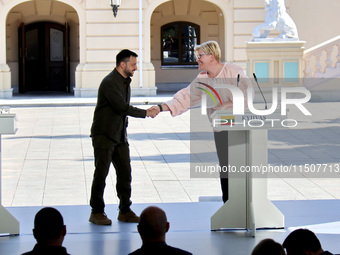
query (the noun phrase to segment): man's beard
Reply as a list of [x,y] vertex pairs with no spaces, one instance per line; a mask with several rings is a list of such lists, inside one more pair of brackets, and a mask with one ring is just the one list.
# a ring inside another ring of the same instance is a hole
[[126,69],[125,68],[124,72],[127,77],[132,77],[133,76],[133,72],[130,71]]

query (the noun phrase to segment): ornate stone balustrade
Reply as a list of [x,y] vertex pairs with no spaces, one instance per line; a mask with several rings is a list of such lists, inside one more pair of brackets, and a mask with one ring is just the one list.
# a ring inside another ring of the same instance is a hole
[[319,77],[326,72],[326,68],[331,68],[335,69],[340,61],[340,35],[334,38],[324,42],[309,49],[304,52],[303,60],[304,64],[304,72],[305,78],[310,78]]

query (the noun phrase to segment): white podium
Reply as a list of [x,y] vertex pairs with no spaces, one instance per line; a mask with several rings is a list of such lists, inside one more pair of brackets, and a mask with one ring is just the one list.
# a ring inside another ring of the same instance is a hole
[[[284,228],[284,216],[267,197],[267,178],[253,178],[251,172],[238,172],[236,173],[229,173],[229,199],[211,218],[211,230],[236,229],[243,229],[250,230],[254,237],[256,229],[265,228]],[[277,112],[269,116],[260,117],[248,112],[243,115],[233,116],[230,112],[222,111],[217,111],[212,116],[214,131],[228,130],[228,158],[230,166],[234,166],[238,170],[247,166],[268,166],[267,131],[268,128],[282,128],[283,117]],[[235,124],[233,126],[230,120],[233,120]],[[270,119],[276,121],[268,121]]]
[[2,179],[1,174],[1,135],[4,134],[15,134],[17,130],[15,126],[15,114],[0,114],[0,235],[18,235],[19,233],[19,221],[6,210],[2,205],[1,195],[2,191],[1,182]]

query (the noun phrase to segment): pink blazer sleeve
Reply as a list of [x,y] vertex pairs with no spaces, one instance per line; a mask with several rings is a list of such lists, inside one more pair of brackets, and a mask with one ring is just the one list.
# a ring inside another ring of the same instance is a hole
[[172,99],[164,103],[169,107],[171,115],[174,117],[182,114],[188,110],[189,110],[191,106],[197,105],[201,100],[202,94],[200,90],[194,89],[196,85],[196,79],[192,82],[191,82],[189,86],[177,92]]
[[[169,108],[172,116],[176,116],[181,114],[189,110],[191,106],[195,106],[201,101],[202,95],[202,90],[197,89],[197,81],[201,79],[208,79],[207,73],[204,71],[201,72],[189,86],[177,92],[171,100],[165,102]],[[237,85],[236,80],[237,75],[240,74],[240,80],[239,87],[242,91],[245,97],[245,106],[247,109],[247,91],[248,87],[252,87],[252,85],[244,70],[242,68],[230,63],[226,63],[217,78],[225,82],[225,84]],[[225,109],[232,107],[232,96],[229,90],[221,89],[217,89],[219,94],[221,95],[222,101],[223,103],[227,103]]]

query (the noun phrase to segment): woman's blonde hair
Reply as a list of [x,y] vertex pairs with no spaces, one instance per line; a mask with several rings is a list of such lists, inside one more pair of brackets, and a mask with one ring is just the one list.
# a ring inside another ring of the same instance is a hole
[[195,55],[198,55],[198,51],[201,50],[205,53],[213,55],[218,62],[220,61],[221,55],[221,51],[219,45],[216,41],[208,41],[196,46],[194,52],[195,50]]

